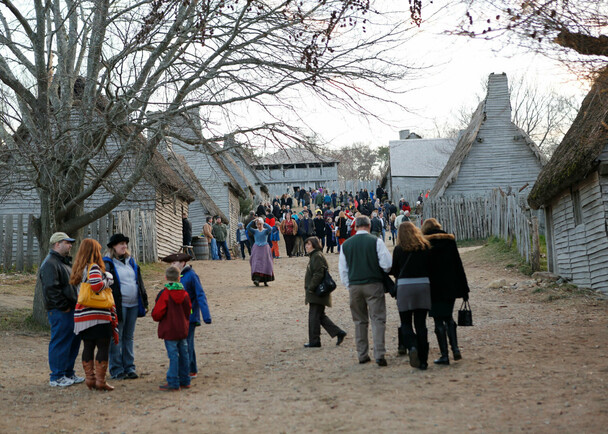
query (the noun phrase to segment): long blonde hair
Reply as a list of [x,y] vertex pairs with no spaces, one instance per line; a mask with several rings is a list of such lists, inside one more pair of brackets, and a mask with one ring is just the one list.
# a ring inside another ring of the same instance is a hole
[[417,227],[412,222],[401,222],[398,229],[397,240],[399,246],[405,251],[410,251],[425,250],[431,248],[429,241],[425,238]]

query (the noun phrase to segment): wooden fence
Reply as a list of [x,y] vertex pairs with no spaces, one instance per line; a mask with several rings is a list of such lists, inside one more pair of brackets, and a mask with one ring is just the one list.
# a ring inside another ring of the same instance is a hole
[[[155,213],[151,211],[144,211],[137,209],[113,212],[86,226],[83,230],[83,238],[93,238],[99,241],[102,246],[102,251],[106,250],[106,245],[111,235],[115,233],[122,233],[130,238],[129,248],[136,261],[142,263],[154,262],[158,259]],[[3,272],[10,271],[29,272],[34,270],[34,265],[39,265],[40,254],[37,240],[31,229],[34,215],[19,214],[0,216],[0,268]]]
[[[538,226],[536,217],[532,216],[522,197],[507,194],[498,189],[486,197],[425,199],[422,213],[423,218],[435,218],[440,222],[446,232],[453,233],[458,240],[473,239],[483,239],[493,236],[499,237],[509,243],[514,239],[516,242],[519,253],[529,264],[533,258],[531,234],[535,233],[534,239],[538,239]],[[538,249],[535,245],[534,257],[538,254]],[[535,231],[533,231],[533,221],[535,221]]]

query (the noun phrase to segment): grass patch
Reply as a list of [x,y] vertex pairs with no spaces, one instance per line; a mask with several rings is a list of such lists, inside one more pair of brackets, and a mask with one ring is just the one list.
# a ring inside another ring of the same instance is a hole
[[464,240],[456,240],[457,246],[457,247],[461,248],[466,247],[471,247],[482,246],[486,244],[487,240],[485,239],[466,239]]
[[48,328],[40,325],[34,321],[31,309],[23,308],[18,309],[6,310],[0,311],[0,331],[8,331],[25,333],[30,334],[43,335],[48,334],[49,330]]
[[514,241],[510,247],[504,240],[497,237],[492,237],[485,241],[483,248],[467,253],[468,255],[472,255],[476,260],[483,263],[494,264],[501,263],[506,269],[518,269],[522,274],[531,275],[532,271],[530,265],[525,263],[525,261],[520,257]]

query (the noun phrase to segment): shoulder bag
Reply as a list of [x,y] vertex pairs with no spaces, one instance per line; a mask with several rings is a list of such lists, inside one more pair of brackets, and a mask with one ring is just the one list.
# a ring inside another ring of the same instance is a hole
[[324,278],[315,291],[315,295],[321,297],[325,296],[329,294],[336,289],[336,285],[327,268],[325,272]]
[[83,306],[91,308],[96,308],[109,309],[115,305],[114,299],[112,293],[111,288],[105,288],[98,293],[93,291],[89,282],[88,281],[88,274],[92,265],[89,265],[83,273],[83,279],[79,286],[77,303]]

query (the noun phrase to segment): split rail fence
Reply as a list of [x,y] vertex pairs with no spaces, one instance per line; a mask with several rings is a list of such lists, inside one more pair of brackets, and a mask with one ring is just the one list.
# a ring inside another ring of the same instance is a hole
[[[83,238],[92,238],[98,240],[102,247],[102,253],[106,248],[106,244],[113,233],[122,233],[130,238],[129,248],[135,260],[140,263],[154,262],[158,259],[157,248],[157,238],[155,212],[146,210],[133,209],[113,212],[86,226],[83,230]],[[34,215],[18,214],[0,216],[0,270],[4,272],[9,271],[30,272],[39,265],[40,257],[38,242],[31,227],[34,219]]]
[[446,232],[453,233],[458,240],[473,239],[485,239],[495,235],[510,244],[515,239],[519,253],[529,264],[538,257],[538,222],[536,217],[532,216],[522,197],[507,194],[498,189],[485,197],[425,199],[422,214],[424,219],[435,218],[440,222]]

